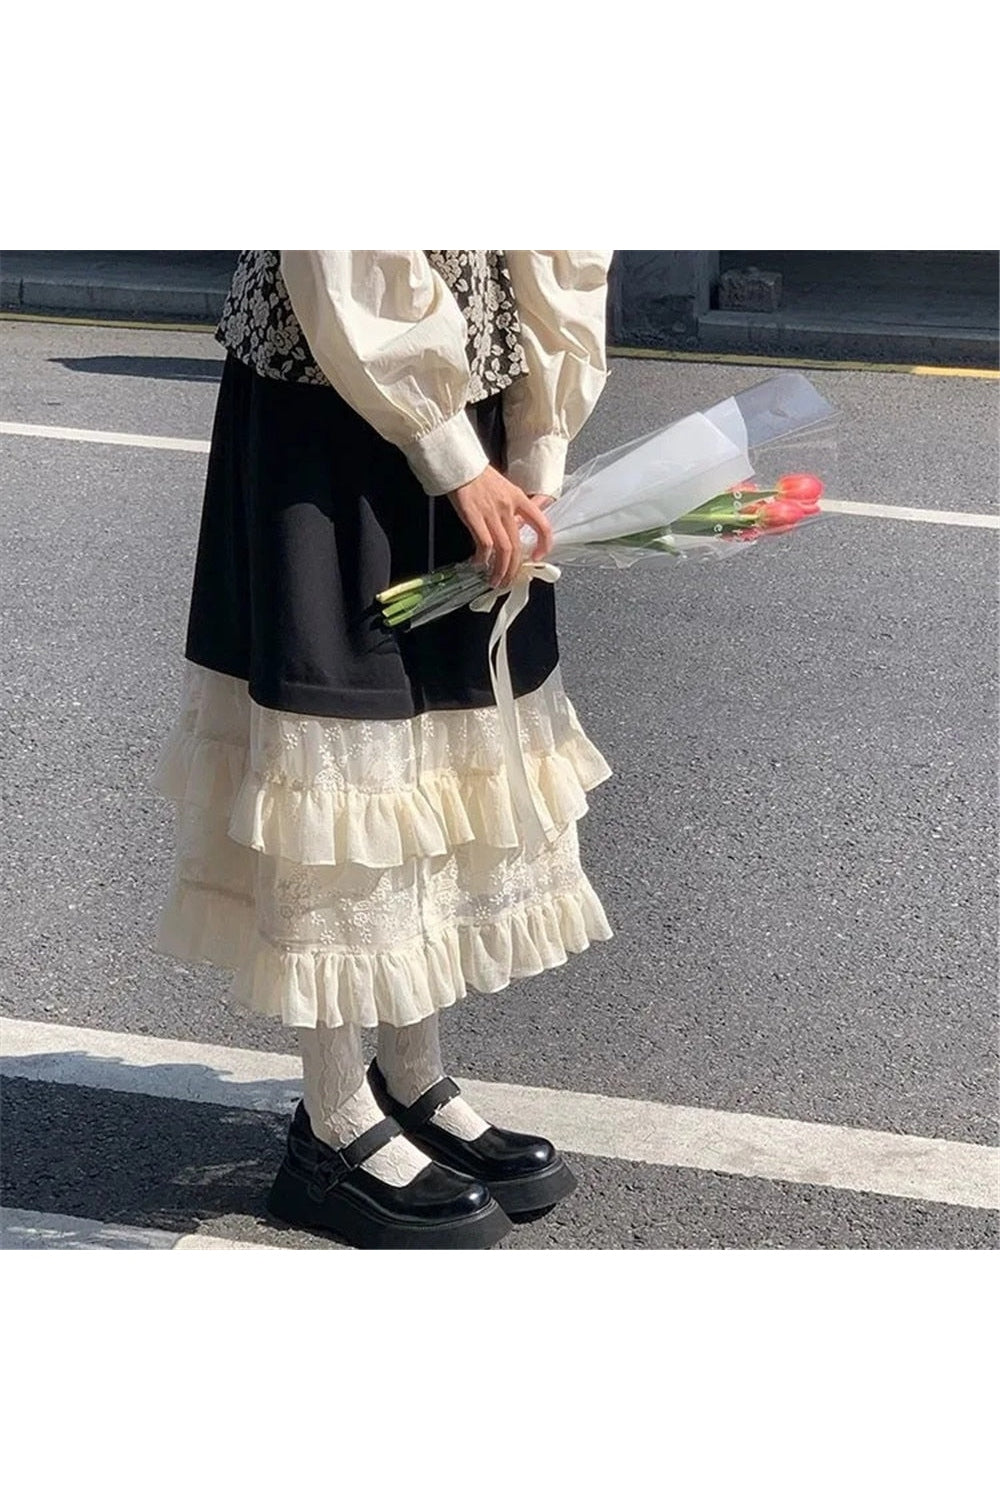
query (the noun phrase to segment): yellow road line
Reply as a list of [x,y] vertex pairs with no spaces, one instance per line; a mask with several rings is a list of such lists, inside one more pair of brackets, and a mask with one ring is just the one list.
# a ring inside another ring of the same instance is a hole
[[[706,364],[730,364],[740,366],[784,367],[804,369],[827,369],[1000,381],[1000,369],[987,369],[887,363],[859,360],[842,360],[758,354],[663,350],[610,345],[607,350],[608,357]],[[40,314],[0,310],[0,321],[14,321],[76,326],[201,333],[214,333],[216,322],[175,322],[102,318],[64,314]]]
[[819,369],[835,369],[931,376],[1000,380],[1000,370],[872,362],[860,360],[841,360],[772,355],[761,355],[737,353],[719,353],[708,351],[680,351],[608,346],[608,357],[646,359],[674,362]]
[[941,375],[951,377],[967,377],[998,380],[1000,376],[1000,370],[980,370],[968,368],[951,368],[927,366],[912,366],[909,373],[920,375]]
[[162,322],[151,320],[124,320],[83,316],[20,313],[8,310],[0,310],[0,321],[36,322],[40,323],[143,330],[213,333],[217,322],[192,323]]

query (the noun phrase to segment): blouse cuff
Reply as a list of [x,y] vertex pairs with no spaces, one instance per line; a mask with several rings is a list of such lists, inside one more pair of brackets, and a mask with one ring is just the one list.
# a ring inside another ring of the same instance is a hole
[[404,456],[425,492],[431,497],[446,494],[480,475],[489,466],[489,460],[467,414],[461,411],[402,449]]
[[563,483],[569,442],[567,438],[550,433],[521,444],[509,439],[508,450],[507,477],[527,494],[542,494],[558,496]]

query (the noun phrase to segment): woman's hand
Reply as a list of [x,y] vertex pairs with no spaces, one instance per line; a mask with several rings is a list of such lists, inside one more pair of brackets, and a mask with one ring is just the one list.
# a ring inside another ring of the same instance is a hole
[[477,545],[474,560],[480,566],[489,565],[489,583],[494,590],[510,587],[523,562],[523,549],[519,532],[524,521],[536,532],[538,542],[531,554],[532,560],[541,561],[553,545],[551,528],[543,513],[543,501],[549,504],[548,497],[530,497],[490,465],[475,479],[451,492],[448,498]]

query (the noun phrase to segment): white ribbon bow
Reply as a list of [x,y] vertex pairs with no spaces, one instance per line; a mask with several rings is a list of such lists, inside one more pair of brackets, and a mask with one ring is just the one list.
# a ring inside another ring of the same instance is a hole
[[[507,635],[515,620],[527,604],[532,580],[539,579],[553,584],[562,574],[558,566],[547,562],[525,561],[515,576],[493,627],[488,646],[491,683],[499,714],[500,730],[512,800],[521,831],[522,845],[531,856],[557,835],[550,819],[541,817],[535,792],[528,777],[511,677],[507,646]],[[493,608],[499,595],[494,591],[469,605],[475,612],[487,612]]]

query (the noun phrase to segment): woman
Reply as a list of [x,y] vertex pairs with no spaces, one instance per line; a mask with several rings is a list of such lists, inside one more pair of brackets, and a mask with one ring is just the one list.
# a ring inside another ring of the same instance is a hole
[[[489,993],[561,963],[611,932],[579,862],[576,826],[590,789],[611,773],[583,732],[560,683],[552,585],[537,581],[507,640],[522,746],[548,839],[529,850],[510,793],[487,657],[493,615],[465,610],[398,636],[381,625],[372,600],[388,583],[476,554],[501,592],[522,568],[521,523],[535,529],[539,560],[551,541],[543,509],[562,484],[567,446],[593,408],[607,376],[603,333],[609,253],[589,251],[242,251],[216,336],[227,350],[216,411],[187,631],[183,702],[153,784],[177,805],[177,857],[155,947],[188,963],[204,959],[234,972],[227,999],[296,1029],[305,1086],[267,1207],[280,1221],[335,1233],[357,1247],[489,1247],[510,1230],[510,1217],[547,1209],[576,1185],[551,1142],[491,1126],[470,1107],[443,1070],[437,1013],[474,989]],[[377,1027],[377,1060],[364,1071],[362,1027]]]

